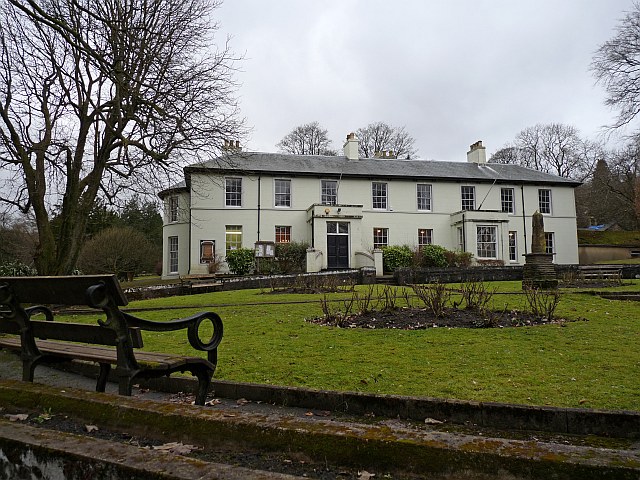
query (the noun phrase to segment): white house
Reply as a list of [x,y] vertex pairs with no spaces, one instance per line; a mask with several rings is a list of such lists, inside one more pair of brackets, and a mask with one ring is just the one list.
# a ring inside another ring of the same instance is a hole
[[244,152],[229,143],[226,157],[186,167],[184,181],[159,193],[165,207],[163,237],[163,277],[207,273],[210,260],[240,246],[253,248],[257,241],[290,242],[307,242],[311,247],[307,257],[308,271],[374,266],[373,250],[386,245],[415,245],[438,244],[448,249],[471,252],[476,260],[500,260],[507,264],[522,264],[531,244],[531,216],[538,209],[544,216],[547,246],[558,264],[577,264],[578,254],[574,189],[579,182],[514,165],[487,163],[485,149],[480,141],[470,146],[466,162],[452,162],[396,159],[386,155],[381,158],[358,158],[358,139],[350,133],[344,146],[344,156],[316,156]]

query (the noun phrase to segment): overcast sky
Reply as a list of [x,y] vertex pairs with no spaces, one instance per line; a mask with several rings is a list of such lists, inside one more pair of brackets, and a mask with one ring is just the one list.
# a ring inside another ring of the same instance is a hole
[[245,145],[249,150],[276,152],[276,143],[294,127],[315,120],[328,130],[334,148],[340,149],[347,134],[376,120],[403,127],[416,139],[419,158],[441,160],[464,160],[470,144],[482,139],[489,155],[512,140],[520,130],[538,123],[560,122],[577,127],[583,137],[595,139],[602,133],[602,126],[611,122],[615,114],[603,104],[604,92],[588,70],[593,53],[603,42],[612,37],[619,20],[632,6],[632,0],[408,0],[395,2],[374,0],[226,0],[215,14],[221,25],[215,40],[220,41],[231,34],[231,48],[244,56],[238,75],[240,107],[252,132]]

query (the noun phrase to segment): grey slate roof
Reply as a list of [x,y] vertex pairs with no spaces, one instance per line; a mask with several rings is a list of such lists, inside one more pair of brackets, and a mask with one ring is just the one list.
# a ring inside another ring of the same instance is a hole
[[400,178],[418,180],[444,179],[458,181],[511,183],[560,184],[568,186],[579,186],[580,182],[515,165],[489,163],[479,164],[468,162],[453,162],[425,160],[408,160],[380,158],[363,158],[356,160],[349,160],[344,156],[322,156],[273,153],[242,152],[217,161],[210,161],[199,164],[195,164],[185,168],[186,175],[193,171],[211,171],[225,174],[234,173],[266,174],[288,176],[309,176],[329,178],[336,177],[360,177],[386,179]]

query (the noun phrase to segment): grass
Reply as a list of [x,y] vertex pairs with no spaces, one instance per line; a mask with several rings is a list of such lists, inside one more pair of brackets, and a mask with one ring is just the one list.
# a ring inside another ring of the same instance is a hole
[[[183,310],[151,311],[140,314],[145,318],[160,320],[184,316],[202,310],[215,310],[225,323],[225,335],[219,350],[219,363],[216,378],[236,381],[337,390],[423,396],[555,406],[640,410],[640,303],[609,300],[572,290],[564,290],[557,315],[573,321],[543,326],[496,329],[458,329],[436,328],[414,331],[343,329],[319,326],[305,322],[304,318],[321,315],[320,295],[261,295],[259,290],[243,290],[131,302],[131,307],[184,306]],[[184,332],[172,334],[145,332],[146,349],[193,354]],[[495,308],[522,308],[524,299],[520,293],[520,282],[493,283],[501,292],[494,297]],[[635,282],[606,290],[640,291],[640,281]],[[306,300],[314,303],[285,303]],[[350,294],[335,294],[336,299]]]

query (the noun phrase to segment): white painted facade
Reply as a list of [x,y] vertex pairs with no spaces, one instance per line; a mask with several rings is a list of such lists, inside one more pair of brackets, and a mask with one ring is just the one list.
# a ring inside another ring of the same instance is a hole
[[[289,241],[307,242],[312,248],[308,256],[308,271],[339,267],[355,268],[373,265],[374,236],[390,245],[418,246],[421,239],[448,249],[470,251],[476,260],[497,260],[509,264],[524,264],[523,254],[530,252],[531,236],[531,215],[542,207],[551,210],[544,216],[546,233],[550,236],[556,264],[576,264],[578,260],[574,190],[576,183],[548,175],[535,183],[526,173],[520,182],[511,174],[506,180],[504,170],[514,166],[500,166],[501,175],[497,174],[498,165],[486,164],[483,146],[474,143],[468,155],[468,161],[474,163],[471,173],[481,170],[482,178],[464,178],[464,172],[455,178],[444,178],[431,175],[398,175],[373,171],[364,175],[338,175],[334,172],[270,172],[266,167],[252,171],[237,169],[197,168],[187,172],[187,183],[160,193],[165,205],[163,277],[208,273],[208,263],[201,256],[203,242],[213,246],[216,255],[222,257],[237,236],[230,242],[229,232],[241,229],[241,247],[253,248],[256,241],[276,241],[276,230],[290,234]],[[337,185],[337,204],[323,204],[321,186],[324,179]],[[431,192],[429,209],[419,209],[417,188]],[[463,187],[473,187],[472,209],[462,210]],[[384,166],[438,167],[438,162],[396,162]],[[279,195],[279,201],[289,206],[277,206],[275,184],[290,185],[290,194]],[[386,185],[386,196],[377,196],[378,205],[373,204],[374,183]],[[512,200],[513,212],[503,211],[504,195]],[[236,195],[230,202],[225,190],[231,181]],[[340,265],[336,265],[336,252],[346,247],[346,255],[339,257]],[[171,214],[170,202],[178,201],[178,213]],[[448,170],[458,168],[455,162],[445,162]],[[345,156],[340,158],[345,162],[363,161]],[[540,189],[546,205],[540,205]],[[348,139],[345,150],[351,152]],[[381,158],[373,162],[388,162]]]

